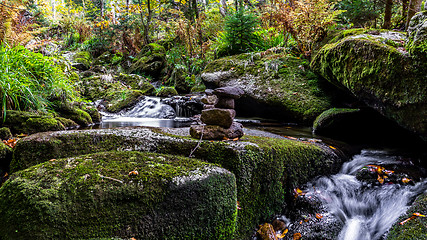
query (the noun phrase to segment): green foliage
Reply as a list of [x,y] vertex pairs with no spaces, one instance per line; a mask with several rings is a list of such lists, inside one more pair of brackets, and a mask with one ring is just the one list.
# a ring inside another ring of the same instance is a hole
[[235,54],[248,52],[255,49],[258,44],[259,36],[255,32],[259,26],[259,21],[255,15],[242,9],[240,9],[235,13],[227,17],[225,24],[225,32],[223,36],[220,36],[219,41],[224,42],[220,46],[224,48],[218,50],[218,56],[233,55]]
[[343,1],[338,1],[336,5],[338,9],[343,10],[347,10],[341,14],[339,18],[342,23],[352,24],[357,27],[365,27],[371,24],[372,21],[379,17],[379,16],[383,10],[383,5],[382,1],[376,2],[369,0],[341,0]]
[[7,109],[36,110],[44,110],[49,107],[50,103],[49,99],[58,98],[65,100],[76,97],[71,81],[65,76],[61,68],[54,63],[53,59],[45,57],[41,54],[31,52],[23,47],[19,46],[11,48],[6,45],[0,45],[0,95],[1,111],[4,117]]

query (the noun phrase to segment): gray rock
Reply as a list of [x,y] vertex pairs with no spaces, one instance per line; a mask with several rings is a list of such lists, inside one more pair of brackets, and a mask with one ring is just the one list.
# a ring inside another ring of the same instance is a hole
[[226,98],[239,99],[244,93],[245,92],[241,89],[237,87],[231,87],[227,86],[227,87],[216,88],[213,93],[219,97],[220,98]]
[[206,72],[201,74],[201,78],[203,79],[205,85],[209,88],[213,88],[218,87],[221,81],[228,79],[233,76],[233,75],[232,71],[219,71],[215,72]]
[[236,113],[235,110],[231,109],[224,109],[214,108],[212,109],[207,109],[202,111],[201,117],[201,121],[206,124],[211,125],[218,125],[225,128],[229,128],[233,122]]
[[201,102],[208,105],[214,105],[217,101],[218,99],[216,95],[205,95],[207,96],[203,96],[201,99]]
[[233,98],[219,98],[217,103],[215,105],[216,108],[233,109],[234,109],[235,105],[235,102]]
[[[241,124],[236,122],[233,122],[231,126],[228,128],[224,128],[220,126],[214,125],[192,125],[190,128],[190,135],[194,138],[199,139],[201,138],[205,140],[218,140],[231,139],[240,138],[244,135],[243,128]],[[203,132],[203,137],[202,135]]]

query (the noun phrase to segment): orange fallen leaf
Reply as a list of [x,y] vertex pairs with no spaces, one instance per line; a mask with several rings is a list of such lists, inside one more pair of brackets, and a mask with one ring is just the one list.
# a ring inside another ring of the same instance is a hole
[[229,138],[225,137],[223,137],[224,142],[225,141],[229,140]]
[[302,237],[301,233],[295,233],[293,236],[293,240],[298,240],[302,238]]
[[302,219],[299,223],[300,224],[304,223],[303,222]]
[[284,238],[286,234],[287,232],[288,234],[288,229],[286,229],[281,233],[283,234],[276,234],[276,237],[280,239]]
[[297,140],[297,138],[288,136],[282,136],[288,139],[295,140]]
[[401,225],[403,225],[407,222],[416,218],[416,216],[411,216],[411,217],[399,223]]
[[383,184],[384,182],[384,178],[380,175],[378,175],[377,179],[380,184]]
[[48,161],[52,162],[56,161],[56,159],[51,159]]
[[336,150],[336,148],[330,145],[328,147],[334,150]]
[[140,173],[138,171],[134,170],[130,172],[127,174],[130,176],[136,176]]
[[239,139],[240,138],[236,138],[232,139],[232,141],[238,141]]
[[402,183],[406,183],[405,184],[411,181],[411,179],[407,178],[402,178],[401,182],[402,180]]
[[8,146],[12,148],[14,148],[18,140],[19,139],[13,138],[7,140],[3,140],[3,143]]
[[299,197],[300,196],[304,196],[305,194],[301,189],[297,188],[295,189],[294,190],[294,194],[295,198]]
[[130,238],[130,240],[136,240],[136,238],[132,238],[134,237]]
[[412,216],[422,217],[426,217],[426,216],[417,212],[412,214],[414,215]]
[[323,216],[321,214],[317,213],[316,214],[316,218],[319,219],[323,218]]

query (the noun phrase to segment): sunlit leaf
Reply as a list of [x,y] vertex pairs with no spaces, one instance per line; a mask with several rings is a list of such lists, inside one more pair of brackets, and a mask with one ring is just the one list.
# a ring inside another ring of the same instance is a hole
[[319,219],[323,218],[323,216],[321,214],[317,213],[316,214],[316,218]]
[[406,184],[410,182],[412,180],[408,178],[402,178],[401,182],[402,180],[402,183]]
[[302,238],[302,237],[301,233],[294,233],[293,238],[293,240],[298,240]]
[[281,233],[283,234],[276,234],[276,237],[280,239],[284,238],[287,233],[288,233],[288,229],[286,229]]

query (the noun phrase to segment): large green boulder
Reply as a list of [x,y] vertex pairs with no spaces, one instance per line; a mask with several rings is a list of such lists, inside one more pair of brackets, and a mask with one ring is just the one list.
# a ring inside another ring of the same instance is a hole
[[338,171],[342,159],[337,156],[330,147],[307,142],[289,140],[282,137],[274,138],[245,135],[241,140],[225,142],[219,141],[200,141],[189,137],[188,129],[169,129],[167,133],[165,129],[141,128],[126,128],[122,129],[108,129],[43,133],[35,134],[20,140],[15,147],[14,156],[11,165],[11,172],[16,172],[47,161],[51,159],[63,158],[98,152],[111,151],[129,151],[152,152],[185,156],[189,156],[221,166],[236,175],[237,197],[241,209],[238,213],[237,233],[234,239],[248,239],[257,225],[262,222],[269,221],[276,215],[284,212],[293,200],[293,189],[305,183],[316,176]]
[[215,60],[208,64],[201,76],[204,83],[208,88],[212,88],[228,86],[236,86],[243,89],[245,93],[243,97],[236,101],[236,109],[238,114],[244,116],[257,116],[278,119],[285,121],[292,121],[310,123],[322,112],[330,108],[331,104],[330,100],[322,90],[318,81],[317,76],[308,69],[306,61],[286,54],[281,52],[276,53],[272,52],[264,52],[260,53],[250,53],[231,56]]
[[72,58],[72,66],[77,69],[83,71],[87,70],[91,67],[92,61],[92,57],[90,53],[86,51],[82,51],[74,54]]
[[129,73],[141,74],[155,78],[159,77],[162,71],[166,64],[166,51],[164,47],[155,43],[150,43],[142,48],[139,54],[135,57],[133,62],[129,69]]
[[314,57],[311,64],[312,69],[330,82],[344,90],[351,93],[370,107],[376,110],[384,116],[394,121],[401,126],[422,136],[427,137],[427,96],[427,61],[421,61],[406,52],[402,44],[405,39],[402,34],[395,32],[374,32],[376,33],[350,36],[325,45]]
[[90,239],[96,238],[149,239],[232,239],[236,228],[237,205],[235,176],[224,169],[196,159],[168,155],[134,152],[104,152],[95,154],[52,160],[13,174],[0,190],[0,237],[5,240],[14,239]]
[[6,113],[6,117],[4,121],[0,122],[0,127],[8,127],[12,133],[20,134],[21,133],[25,133],[30,134],[38,132],[51,131],[56,131],[65,130],[66,128],[63,124],[59,118],[56,118],[51,114],[37,112],[28,112],[22,111],[8,110]]

